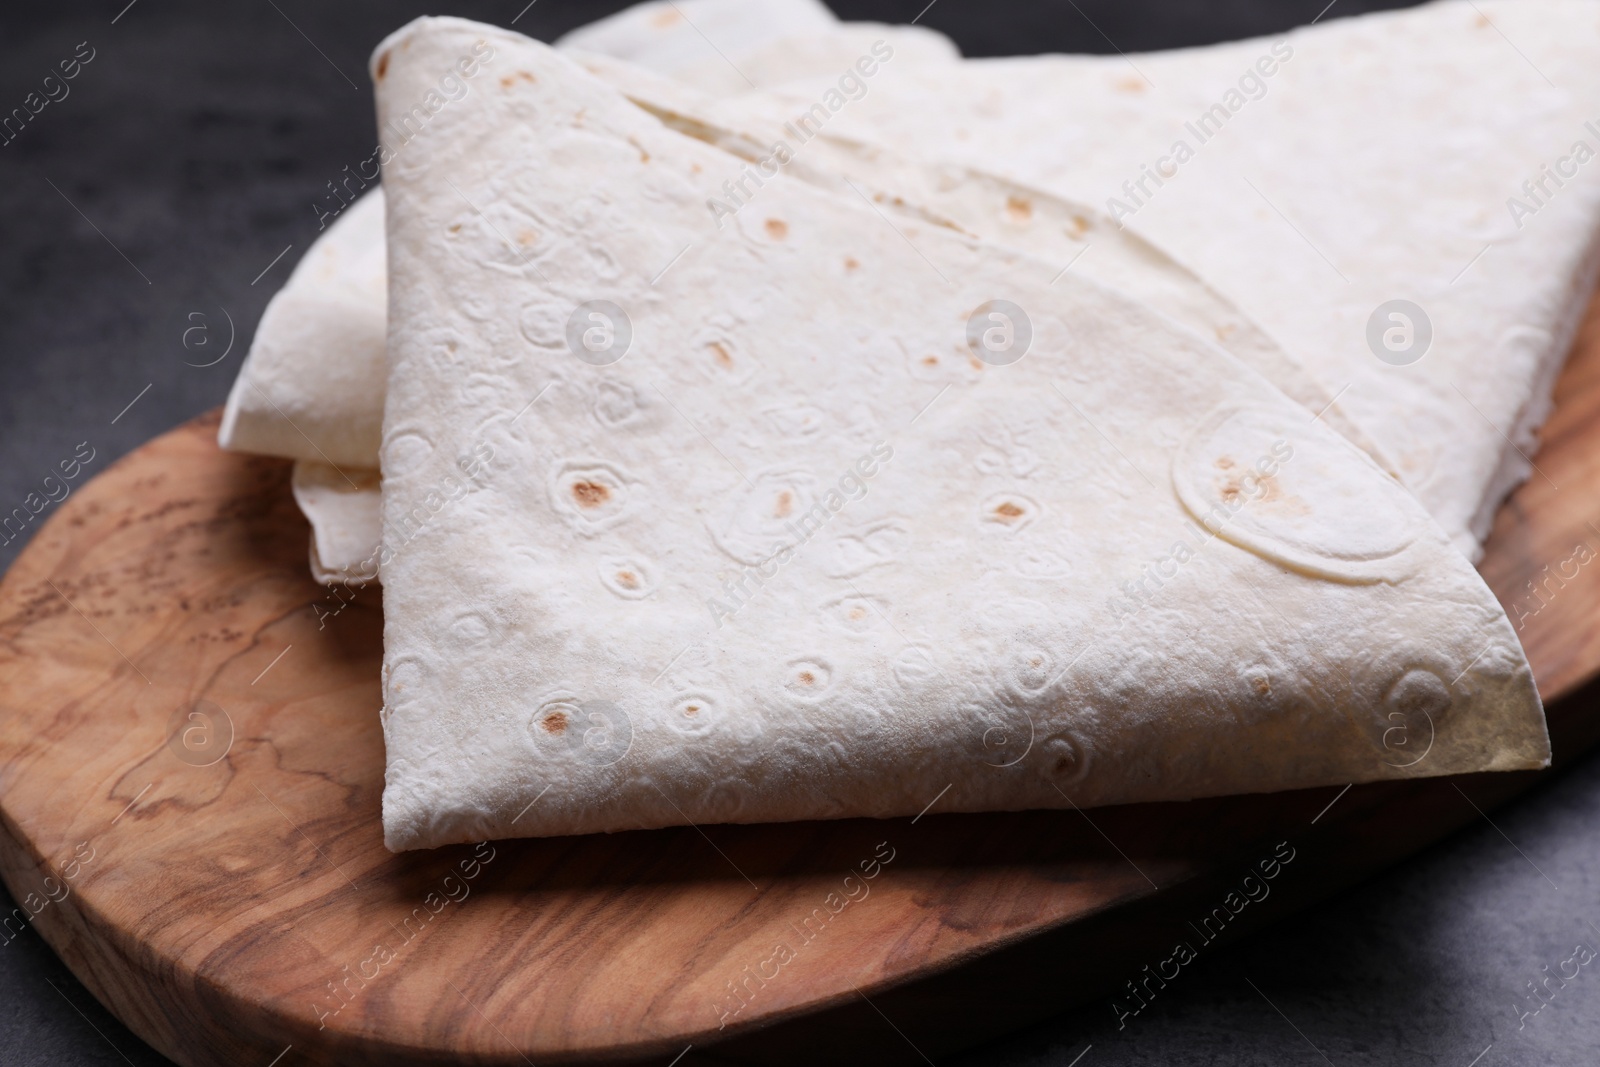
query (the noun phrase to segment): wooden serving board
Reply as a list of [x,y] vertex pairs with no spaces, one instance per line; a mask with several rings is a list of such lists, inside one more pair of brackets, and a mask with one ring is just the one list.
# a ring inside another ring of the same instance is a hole
[[[33,923],[94,994],[149,1043],[181,1064],[384,1064],[618,1061],[701,1063],[917,1062],[1096,995],[1109,996],[1158,960],[1259,861],[1292,848],[1267,901],[1241,910],[1228,938],[1326,896],[1423,847],[1536,781],[1538,774],[1486,775],[1107,809],[768,825],[716,826],[389,854],[381,844],[380,593],[334,598],[306,576],[307,528],[290,498],[288,463],[219,452],[214,412],[150,442],[67,499],[0,584],[0,874]],[[1548,710],[1558,764],[1600,735],[1589,679],[1600,669],[1600,567],[1575,562],[1600,547],[1600,313],[1594,310],[1559,389],[1535,475],[1500,513],[1483,571],[1521,628]],[[1529,597],[1545,567],[1574,576]]]

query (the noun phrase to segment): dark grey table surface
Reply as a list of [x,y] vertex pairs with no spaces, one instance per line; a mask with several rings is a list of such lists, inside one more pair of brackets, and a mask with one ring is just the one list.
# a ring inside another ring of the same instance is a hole
[[[47,105],[0,154],[0,503],[7,512],[83,442],[95,451],[89,472],[223,399],[264,304],[317,233],[313,205],[327,181],[372,140],[365,58],[382,35],[420,13],[454,14],[515,27],[544,40],[624,5],[611,0],[454,0],[447,4],[242,0],[226,5],[189,0],[102,0],[78,4],[6,4],[0,11],[0,115],[22,104],[62,59],[92,55],[64,97]],[[1546,975],[1572,968],[1576,945],[1600,950],[1600,758],[1593,754],[1512,804],[1379,878],[1197,964],[1122,1030],[1104,1001],[1073,1010],[1031,1030],[944,1062],[978,1065],[1422,1065],[1441,1067],[1600,1063],[1600,959],[1563,981]],[[920,20],[954,37],[968,55],[1174,48],[1276,31],[1317,18],[1327,0],[1005,0],[939,0]],[[0,1065],[166,1064],[99,1005],[31,929],[0,948]],[[927,0],[873,0],[832,4],[846,18],[910,22]],[[1343,17],[1390,4],[1339,0],[1324,17]],[[26,539],[0,544],[0,564],[8,564]],[[1530,984],[1545,981],[1547,1002],[1530,1000]]]

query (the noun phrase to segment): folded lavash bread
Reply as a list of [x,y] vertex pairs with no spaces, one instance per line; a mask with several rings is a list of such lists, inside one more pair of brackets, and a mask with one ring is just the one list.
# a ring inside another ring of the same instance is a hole
[[381,429],[387,282],[384,241],[384,207],[382,197],[369,192],[344,209],[295,267],[284,287],[269,302],[224,408],[218,439],[224,448],[318,462],[342,469],[373,467]]
[[[375,464],[369,468],[342,468],[322,462],[296,460],[290,484],[297,505],[312,527],[309,563],[313,579],[325,585],[364,585],[376,580],[381,543],[381,478]],[[382,390],[375,391],[381,404]]]
[[342,210],[297,266],[284,286],[267,305],[226,403],[217,438],[226,449],[294,458],[292,493],[311,525],[310,568],[314,579],[325,584],[365,584],[376,571],[376,545],[380,536],[377,452],[381,434],[387,310],[383,197],[376,187]]
[[[310,569],[317,582],[362,585],[376,577],[379,530],[377,451],[383,404],[385,287],[382,195],[378,187],[356,195],[347,182],[343,194],[355,197],[351,205],[336,213],[285,286],[268,305],[225,407],[218,441],[226,448],[297,459],[292,485],[296,501],[311,523]],[[840,44],[839,23],[817,0],[773,0],[758,6],[739,0],[684,0],[679,4],[640,4],[566,36],[590,52],[626,56],[653,69],[683,71],[688,77],[713,49],[724,49],[772,80],[790,79],[829,69]],[[764,46],[799,36],[813,43],[774,62]],[[916,39],[911,45],[940,58],[955,51]]]
[[[907,215],[1018,248],[1118,287],[1219,343],[1376,457],[1378,449],[1343,415],[1334,398],[1258,327],[1190,271],[1136,234],[1122,230],[1093,208],[965,167],[923,165],[831,131],[812,136],[782,167],[786,175],[874,200],[890,214]],[[295,474],[296,498],[314,527],[310,567],[318,581],[363,584],[377,578],[379,526],[376,477],[369,471],[344,471],[323,461],[305,460],[320,425],[363,426],[375,437],[382,413],[381,371],[381,357],[370,343],[351,354],[362,366],[358,375],[343,367],[340,383],[323,382],[318,419],[280,432],[302,462]],[[770,147],[784,136],[799,141],[789,110],[752,94],[728,105],[619,60],[573,52],[575,58],[669,125],[740,155],[752,165],[733,178],[751,196],[774,167]],[[326,345],[274,343],[283,317],[265,316],[233,394],[248,400],[270,395],[273,381],[292,382],[297,390],[317,381],[322,360],[335,357]],[[339,219],[318,242],[338,249],[323,258],[365,264],[371,262],[372,227]],[[731,181],[719,198],[708,199],[707,210],[715,220],[741,200]],[[383,312],[364,276],[342,298],[374,301],[363,321]],[[252,410],[262,418],[276,418],[277,407],[258,402]],[[937,377],[946,371],[931,356],[922,373]],[[361,202],[363,216],[382,195],[376,189]],[[331,278],[324,291],[338,289],[341,279]],[[376,451],[359,465],[376,466]]]
[[[1490,591],[1418,503],[1358,450],[1217,345],[1113,291],[1026,255],[913,220],[889,222],[865,204],[798,181],[775,181],[719,228],[704,206],[741,160],[672,130],[554,51],[491,26],[422,18],[383,41],[372,58],[380,121],[420,98],[459,55],[486,41],[509,74],[439,114],[415,143],[385,165],[390,283],[389,376],[383,432],[385,840],[396,851],[494,837],[815,818],[1106,804],[1544,765],[1549,754],[1538,697],[1513,631]],[[949,369],[933,380],[918,371],[929,354]]]
[[[319,465],[297,474],[297,497],[314,523],[313,569],[324,571],[315,558],[319,547],[330,562],[350,552],[349,522],[377,509],[373,500],[353,506],[341,497],[357,493],[372,478],[356,469],[376,467],[383,397],[386,284],[381,189],[351,188],[349,178],[338,196],[353,200],[335,214],[319,210],[320,235],[262,316],[250,349],[225,406],[219,439],[224,448],[281,456]],[[712,53],[706,34],[737,55],[795,36],[827,34],[840,25],[820,0],[776,0],[758,5],[741,0],[683,0],[637,5],[568,34],[564,40],[593,53],[621,56],[656,70],[689,69]],[[413,132],[403,116],[394,128],[379,132],[384,151],[397,151]],[[450,88],[467,93],[487,65],[472,64],[473,76],[459,70]],[[322,539],[319,520],[325,507],[340,531]],[[795,77],[813,73],[817,68],[790,61],[780,69]],[[437,87],[429,106],[444,106],[450,94]]]
[[[1586,0],[1450,0],[1401,11],[1336,19],[1268,39],[1150,54],[979,59],[882,79],[849,109],[904,151],[1007,171],[1025,181],[1093,202],[1191,265],[1308,364],[1382,449],[1458,546],[1476,559],[1498,503],[1529,471],[1536,430],[1549,411],[1551,387],[1594,287],[1600,226],[1600,121],[1600,7]],[[794,104],[811,104],[829,83],[821,76],[786,89]]]

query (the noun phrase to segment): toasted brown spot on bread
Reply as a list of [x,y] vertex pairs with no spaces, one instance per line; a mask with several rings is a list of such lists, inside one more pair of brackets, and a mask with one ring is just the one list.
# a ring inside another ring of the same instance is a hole
[[376,66],[376,77],[379,81],[385,77],[389,63],[389,53],[385,52],[379,59]]
[[815,684],[815,678],[811,671],[800,671],[797,678],[804,684],[809,686]]
[[1028,199],[1008,194],[1006,201],[1005,210],[1007,217],[1010,221],[1019,223],[1029,221],[1032,215],[1032,204]]
[[584,507],[595,507],[609,500],[611,493],[609,488],[602,484],[589,481],[576,482],[572,487],[572,494],[579,504]]
[[782,240],[788,235],[788,225],[780,219],[768,219],[765,223],[765,229],[769,236],[775,240]]
[[1002,522],[1012,522],[1025,514],[1024,509],[1011,502],[1007,501],[1000,504],[993,510]]
[[774,517],[781,518],[785,517],[793,511],[793,494],[788,491],[783,491],[779,496],[774,513]]
[[[1256,484],[1255,488],[1247,492],[1249,497],[1261,502],[1271,502],[1283,498],[1284,494],[1276,476],[1256,473],[1254,477]],[[1244,481],[1252,477],[1252,470],[1246,469],[1241,472],[1230,475],[1221,487],[1220,494],[1223,500],[1231,505],[1247,495]],[[1222,465],[1220,460],[1218,466]]]
[[623,587],[632,590],[639,588],[639,581],[637,576],[631,571],[624,570],[618,572],[616,576],[617,583]]
[[550,734],[560,734],[566,730],[568,723],[566,713],[559,711],[555,711],[543,718],[540,723],[541,727]]
[[852,257],[846,257],[844,261],[844,266],[847,271],[854,271],[860,267],[859,261]]

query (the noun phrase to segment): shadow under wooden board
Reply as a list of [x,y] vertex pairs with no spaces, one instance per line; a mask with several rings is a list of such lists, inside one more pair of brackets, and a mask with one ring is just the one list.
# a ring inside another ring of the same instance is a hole
[[[306,576],[307,529],[290,496],[288,463],[219,452],[214,412],[146,444],[66,500],[0,585],[0,874],[35,926],[89,988],[140,1036],[181,1064],[379,1064],[612,1062],[698,1063],[920,1062],[1094,996],[1122,998],[1184,940],[1196,952],[1329,895],[1467,824],[1541,775],[1478,775],[1119,808],[980,815],[696,828],[462,846],[393,856],[381,844],[380,593],[333,595]],[[1600,535],[1600,304],[1561,380],[1535,474],[1500,512],[1482,570],[1518,624],[1548,708],[1558,765],[1600,736],[1599,687],[1585,687],[1600,667],[1600,567],[1584,566]],[[1227,911],[1228,893],[1263,860],[1278,862],[1267,900]]]

